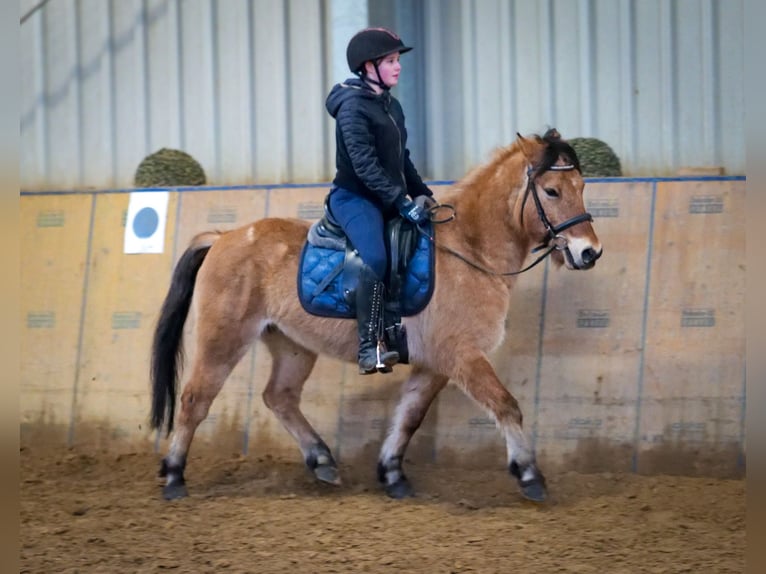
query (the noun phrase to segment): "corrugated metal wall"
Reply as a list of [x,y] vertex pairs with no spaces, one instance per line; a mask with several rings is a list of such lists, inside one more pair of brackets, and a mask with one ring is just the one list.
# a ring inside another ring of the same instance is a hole
[[[336,25],[339,13],[349,10],[348,0],[52,0],[22,25],[21,177],[24,188],[131,186],[134,170],[144,156],[162,147],[183,148],[202,163],[212,184],[329,181],[333,167],[332,124],[324,109],[324,98],[344,60],[337,37],[349,31]],[[429,179],[454,179],[485,158],[493,147],[509,143],[516,131],[526,133],[556,126],[566,137],[593,136],[607,141],[620,156],[627,175],[667,175],[684,166],[723,166],[728,174],[744,174],[743,87],[743,0],[386,0],[368,2],[369,22],[393,26],[417,49],[404,57],[405,71],[397,92],[407,112],[415,162]]]
[[[414,34],[412,41],[428,55],[418,65],[424,76],[413,81],[425,92],[422,98],[405,100],[409,117],[418,112],[425,116],[424,139],[419,151],[427,154],[428,173],[437,177],[456,178],[472,165],[482,160],[494,146],[510,142],[516,132],[540,132],[553,125],[566,137],[587,136],[606,140],[620,156],[625,173],[632,175],[671,175],[684,166],[724,166],[727,173],[744,174],[743,25],[743,2],[703,0],[423,0],[413,19],[411,2],[392,0],[390,10],[371,11],[371,15]],[[405,72],[403,81],[413,83],[412,76]]]
[[329,121],[323,106],[326,82],[324,75],[324,3],[313,0],[261,0],[220,2],[207,0],[53,0],[22,26],[23,53],[21,138],[22,144],[22,182],[25,187],[131,186],[135,169],[144,156],[163,147],[180,148],[194,156],[205,168],[210,182],[227,183],[326,180],[328,169],[326,137]]

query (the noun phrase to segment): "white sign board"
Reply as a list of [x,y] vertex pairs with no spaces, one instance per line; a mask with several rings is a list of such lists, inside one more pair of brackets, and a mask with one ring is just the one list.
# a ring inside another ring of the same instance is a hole
[[164,240],[169,192],[165,191],[157,192],[131,192],[126,222],[124,242],[124,253],[129,254],[152,253],[162,253],[164,248]]

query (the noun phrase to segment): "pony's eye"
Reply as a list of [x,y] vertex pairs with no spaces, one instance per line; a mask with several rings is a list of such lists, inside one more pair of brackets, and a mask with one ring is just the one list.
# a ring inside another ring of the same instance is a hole
[[559,193],[556,189],[552,188],[544,188],[544,192],[545,192],[547,196],[552,198],[559,197]]

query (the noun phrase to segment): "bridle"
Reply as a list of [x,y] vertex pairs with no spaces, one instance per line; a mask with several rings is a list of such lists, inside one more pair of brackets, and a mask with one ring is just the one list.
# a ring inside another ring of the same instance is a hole
[[[553,165],[532,177],[537,170],[531,166],[527,170],[528,183],[525,191],[521,209],[521,223],[523,224],[524,207],[530,194],[534,201],[538,215],[546,230],[546,235],[541,243],[530,252],[535,253],[545,250],[538,258],[529,265],[520,270],[511,272],[497,272],[472,261],[463,255],[449,247],[442,245],[436,245],[433,237],[427,236],[437,247],[455,256],[471,266],[487,274],[498,276],[510,276],[517,275],[529,270],[537,265],[555,250],[563,251],[570,263],[574,265],[574,261],[568,246],[568,239],[560,233],[582,222],[589,222],[593,221],[592,215],[587,212],[573,217],[558,225],[553,225],[545,212],[538,194],[535,183],[536,179],[546,171],[570,171],[577,168],[572,164],[565,165]],[[433,223],[445,223],[455,218],[454,207],[448,204],[440,204],[430,209],[432,216],[436,210],[443,208],[450,208],[453,212],[453,216]],[[419,232],[428,235],[417,226]]]
[[[593,221],[592,215],[588,212],[573,217],[556,226],[551,223],[544,210],[535,185],[536,178],[531,176],[536,170],[530,166],[527,171],[528,182],[521,208],[521,221],[523,225],[524,206],[530,194],[532,195],[538,215],[547,232],[541,244],[532,249],[532,254],[546,248],[552,241],[552,247],[543,254],[542,259],[554,250],[563,251],[568,260],[573,264],[573,259],[568,246],[568,240],[560,233],[580,223]],[[572,163],[564,165],[552,165],[546,171],[570,171],[576,169]],[[537,264],[540,260],[539,258],[533,265]]]

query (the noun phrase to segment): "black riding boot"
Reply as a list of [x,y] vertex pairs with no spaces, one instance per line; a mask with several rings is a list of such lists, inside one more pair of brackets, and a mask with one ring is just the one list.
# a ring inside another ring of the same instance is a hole
[[386,372],[391,372],[391,367],[399,361],[399,354],[394,351],[387,351],[382,336],[383,326],[382,322],[384,285],[368,265],[362,265],[356,296],[356,306],[359,341],[358,365],[360,374],[371,374],[377,371]]

